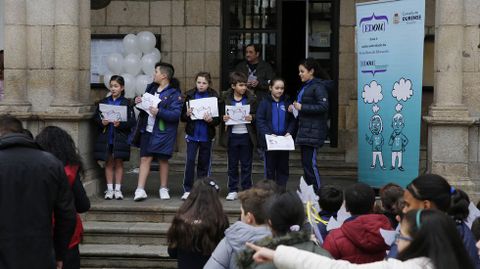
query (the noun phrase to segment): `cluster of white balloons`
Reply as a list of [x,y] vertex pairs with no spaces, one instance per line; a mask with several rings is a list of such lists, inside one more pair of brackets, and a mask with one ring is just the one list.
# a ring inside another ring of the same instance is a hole
[[131,33],[126,35],[123,40],[123,46],[125,53],[125,57],[120,53],[113,53],[108,56],[106,61],[109,71],[104,74],[104,83],[107,88],[109,88],[109,82],[112,75],[121,75],[125,81],[125,97],[130,98],[143,94],[147,85],[153,81],[154,67],[156,63],[160,61],[161,57],[160,51],[155,47],[156,43],[156,38],[153,33],[146,31],[142,31],[136,35]]

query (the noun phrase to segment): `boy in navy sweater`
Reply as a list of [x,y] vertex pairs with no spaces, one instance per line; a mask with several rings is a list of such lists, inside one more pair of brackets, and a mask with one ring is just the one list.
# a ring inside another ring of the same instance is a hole
[[283,79],[277,78],[270,81],[269,88],[271,95],[264,98],[258,108],[256,115],[256,121],[258,133],[259,148],[264,149],[264,159],[265,177],[268,179],[273,180],[282,188],[285,190],[289,174],[289,151],[266,151],[267,147],[266,144],[265,135],[285,136],[289,136],[294,132],[295,126],[295,120],[292,113],[288,112],[287,108],[292,103],[288,98],[284,96],[284,83]]
[[[252,153],[256,142],[255,135],[254,125],[252,124],[256,110],[256,97],[251,91],[247,90],[247,78],[245,74],[233,71],[230,75],[230,80],[231,88],[222,94],[222,104],[220,108],[224,123],[228,122],[231,116],[225,112],[225,105],[230,106],[237,106],[250,105],[250,114],[242,116],[242,120],[249,122],[244,124],[230,125],[226,126],[226,136],[228,148],[228,186],[229,192],[226,198],[228,200],[237,200],[238,186],[239,180],[243,190],[251,188],[252,184],[251,176],[252,164]],[[241,167],[241,180],[238,171],[240,161]]]

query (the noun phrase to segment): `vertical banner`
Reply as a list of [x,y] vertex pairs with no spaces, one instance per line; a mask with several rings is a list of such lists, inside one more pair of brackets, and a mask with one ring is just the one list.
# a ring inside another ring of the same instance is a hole
[[374,187],[380,187],[392,181],[404,187],[418,175],[419,163],[422,88],[425,0],[391,0],[362,3],[356,5],[356,28],[358,84],[358,168],[359,180]]

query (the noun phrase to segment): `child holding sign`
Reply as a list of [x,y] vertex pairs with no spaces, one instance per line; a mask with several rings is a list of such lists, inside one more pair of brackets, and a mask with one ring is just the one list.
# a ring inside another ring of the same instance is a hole
[[[295,120],[292,113],[288,113],[288,108],[292,103],[289,98],[284,95],[285,84],[282,78],[275,78],[270,81],[269,85],[270,95],[264,98],[259,105],[256,115],[256,123],[258,134],[258,147],[267,150],[265,135],[284,136],[289,136],[295,131]],[[282,188],[285,190],[289,174],[289,151],[283,150],[277,151],[264,151],[264,160],[265,177],[276,182]]]
[[[97,160],[105,161],[105,175],[107,183],[107,189],[105,192],[105,199],[109,200],[114,198],[119,199],[123,199],[123,195],[121,190],[121,186],[123,175],[123,161],[128,161],[130,156],[130,146],[127,141],[131,128],[135,123],[135,117],[132,109],[129,105],[129,101],[124,96],[125,81],[123,77],[117,75],[113,75],[110,80],[110,96],[103,99],[97,108],[95,119],[98,127],[98,136],[94,148],[94,158]],[[122,119],[116,118],[112,121],[110,117],[108,117],[100,110],[101,104],[117,106],[125,106],[127,111],[127,121],[119,121]],[[115,190],[113,187],[115,182]]]
[[[218,102],[218,94],[214,89],[210,88],[211,82],[211,77],[209,72],[199,72],[195,79],[196,87],[190,90],[185,93],[185,101],[181,115],[181,121],[186,123],[185,129],[186,135],[185,137],[187,146],[187,151],[183,184],[184,192],[181,200],[187,200],[193,185],[195,174],[195,161],[198,152],[197,174],[197,178],[210,177],[212,142],[215,136],[215,128],[220,122],[218,115],[215,117],[210,113],[205,113],[201,119],[193,120],[192,117],[194,108],[189,105],[191,100],[196,100],[206,98],[216,98]],[[217,112],[218,110],[218,103],[217,104]]]

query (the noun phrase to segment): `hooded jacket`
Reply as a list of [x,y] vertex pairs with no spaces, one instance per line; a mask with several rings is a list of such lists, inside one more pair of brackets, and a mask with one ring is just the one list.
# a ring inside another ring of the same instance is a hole
[[[0,268],[28,269],[26,268],[47,269],[55,268],[55,259],[63,260],[69,243],[76,225],[76,214],[73,199],[65,172],[63,164],[50,153],[42,151],[39,145],[26,135],[17,133],[10,133],[0,137],[0,210],[1,214],[0,223]],[[55,227],[52,227],[52,213],[55,213]]]
[[339,228],[331,231],[325,239],[323,247],[336,259],[346,260],[352,263],[360,264],[373,262],[383,260],[389,247],[389,246],[385,244],[384,240],[380,233],[380,228],[387,230],[392,230],[389,220],[384,215],[376,214],[367,214],[354,217],[350,220],[345,221],[343,225]]
[[227,269],[239,268],[236,261],[236,255],[246,248],[246,242],[254,242],[271,235],[270,229],[266,226],[252,226],[240,221],[237,221],[225,231],[225,238],[220,241],[210,258],[204,267],[204,269],[218,269],[223,268]]
[[[296,248],[331,258],[330,254],[325,250],[321,247],[314,243],[311,239],[311,232],[308,230],[303,230],[301,231],[288,233],[285,235],[277,237],[267,237],[259,241],[255,242],[256,245],[266,247],[272,249],[276,249],[280,245],[292,246]],[[254,251],[250,249],[246,249],[238,255],[238,265],[243,269],[251,268],[260,269],[273,269],[277,268],[272,263],[258,264],[254,263],[253,258]]]

